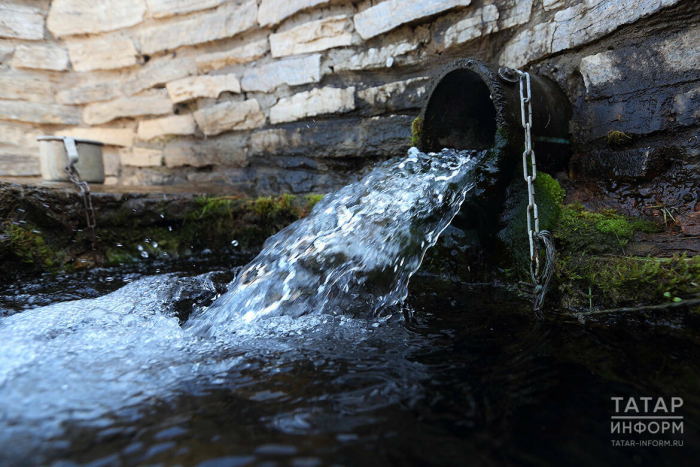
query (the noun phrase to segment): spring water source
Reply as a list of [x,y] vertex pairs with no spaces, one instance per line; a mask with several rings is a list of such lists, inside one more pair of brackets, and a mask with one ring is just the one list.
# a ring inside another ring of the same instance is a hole
[[[360,341],[375,329],[348,317],[361,315],[377,325],[392,317],[391,307],[401,303],[407,296],[409,279],[418,269],[425,254],[458,211],[467,192],[473,187],[472,170],[482,153],[446,150],[438,154],[424,154],[412,147],[407,156],[380,165],[361,180],[325,197],[307,218],[300,220],[267,240],[260,255],[238,273],[226,292],[209,306],[192,305],[192,318],[182,324],[174,307],[179,300],[208,290],[215,299],[218,290],[208,274],[187,278],[169,274],[141,278],[112,293],[97,298],[57,303],[8,316],[0,321],[0,464],[19,464],[46,461],[46,452],[59,452],[66,447],[64,437],[69,427],[108,428],[115,417],[130,419],[146,401],[161,400],[174,393],[224,383],[227,377],[253,364],[250,355],[261,351],[283,353],[292,336],[327,336],[332,329],[345,325],[351,340]],[[397,397],[388,392],[374,397]],[[301,423],[292,419],[278,424]]]

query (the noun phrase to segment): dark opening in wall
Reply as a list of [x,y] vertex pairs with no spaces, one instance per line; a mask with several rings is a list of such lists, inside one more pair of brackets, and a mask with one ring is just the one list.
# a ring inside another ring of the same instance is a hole
[[483,150],[493,146],[497,127],[496,118],[496,110],[491,99],[489,88],[478,74],[470,70],[460,69],[451,72],[445,76],[435,89],[430,99],[425,113],[427,117],[423,124],[423,131],[432,136],[425,149],[429,151],[438,151],[444,148],[469,149]]

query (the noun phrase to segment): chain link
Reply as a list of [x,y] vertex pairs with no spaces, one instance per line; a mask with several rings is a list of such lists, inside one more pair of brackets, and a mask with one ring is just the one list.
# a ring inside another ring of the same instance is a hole
[[87,226],[91,231],[92,237],[92,246],[93,258],[95,265],[98,265],[98,255],[97,257],[98,245],[96,231],[96,216],[92,201],[90,188],[87,182],[80,180],[80,176],[75,164],[78,159],[69,158],[69,163],[65,168],[66,171],[71,182],[77,186],[82,198],[84,207]]
[[[527,231],[530,255],[530,269],[533,291],[533,304],[538,318],[542,319],[543,317],[540,311],[554,270],[555,254],[554,244],[548,231],[540,231],[538,206],[535,200],[535,190],[534,183],[537,177],[536,158],[532,143],[532,91],[530,74],[519,70],[506,68],[498,71],[502,79],[513,83],[518,82],[520,90],[521,122],[524,132],[524,141],[525,147],[522,155],[523,177],[527,184],[528,194],[528,204],[526,213],[527,221]],[[545,253],[543,265],[540,257],[542,249]]]

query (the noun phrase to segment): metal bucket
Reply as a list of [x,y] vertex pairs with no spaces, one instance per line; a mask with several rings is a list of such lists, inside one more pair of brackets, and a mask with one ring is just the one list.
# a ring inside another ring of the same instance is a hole
[[81,181],[93,183],[103,183],[105,178],[102,150],[104,143],[98,141],[58,136],[43,135],[36,138],[40,143],[40,162],[42,178],[48,181],[70,181],[66,168],[72,163],[79,176]]

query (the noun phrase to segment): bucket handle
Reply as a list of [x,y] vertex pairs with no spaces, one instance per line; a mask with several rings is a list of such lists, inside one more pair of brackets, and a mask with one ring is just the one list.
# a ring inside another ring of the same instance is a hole
[[71,137],[63,137],[63,141],[64,145],[69,161],[69,166],[72,166],[78,162],[79,156],[76,144],[75,139]]

